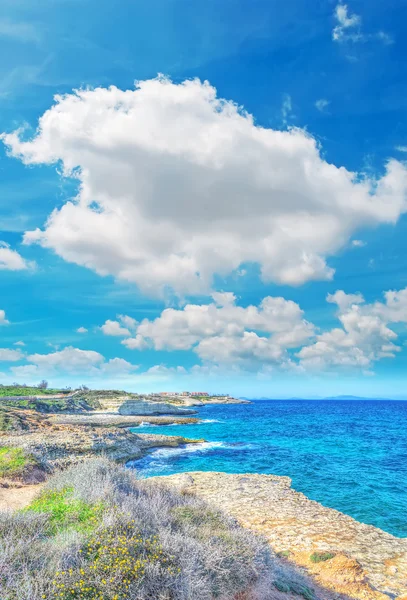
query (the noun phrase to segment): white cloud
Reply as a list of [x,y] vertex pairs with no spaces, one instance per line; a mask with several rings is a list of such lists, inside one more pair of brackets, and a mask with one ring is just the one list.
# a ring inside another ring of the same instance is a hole
[[362,32],[361,26],[362,22],[360,15],[351,14],[347,5],[339,2],[335,9],[334,16],[337,23],[332,32],[332,39],[337,42],[344,42],[348,41],[353,42],[365,42],[369,40],[379,41],[386,45],[394,44],[393,38],[388,33],[381,30],[375,33],[366,34]]
[[120,323],[117,321],[110,320],[106,320],[106,321],[100,328],[105,335],[112,336],[129,336],[131,335],[130,331],[126,328],[122,327]]
[[400,145],[396,147],[396,150],[400,152],[404,152],[403,153],[407,152],[407,146]]
[[314,335],[314,327],[303,318],[303,313],[296,303],[277,297],[265,297],[259,306],[238,307],[235,303],[236,299],[233,293],[213,293],[214,302],[207,305],[188,304],[182,309],[165,309],[159,317],[152,321],[145,319],[138,325],[136,337],[121,341],[130,349],[142,349],[149,346],[157,350],[193,350],[202,360],[217,363],[231,362],[251,367],[261,360],[281,363],[288,359],[286,349],[299,347]]
[[8,325],[9,323],[9,322],[6,318],[6,316],[5,311],[1,309],[0,312],[0,326],[3,325]]
[[354,239],[351,243],[353,247],[362,247],[366,246],[366,242],[362,241],[364,240]]
[[76,331],[77,333],[84,334],[88,332],[88,329],[84,327],[80,326],[82,327],[79,327]]
[[396,345],[397,335],[388,324],[402,322],[407,323],[407,288],[401,290],[384,292],[385,302],[376,302],[372,304],[366,304],[361,294],[347,294],[341,290],[332,295],[328,295],[327,301],[339,305],[338,318],[343,328],[335,328],[317,336],[317,341],[311,345],[302,348],[297,354],[303,367],[307,369],[326,369],[333,366],[360,367],[369,370],[373,363],[383,358],[391,358],[402,349]]
[[127,338],[123,340],[122,340],[121,344],[127,347],[128,349],[133,350],[137,349],[140,350],[144,349],[148,347],[148,345],[146,341],[143,337],[142,335],[136,335],[135,337]]
[[20,378],[31,377],[36,377],[40,375],[41,371],[37,365],[22,365],[24,366],[11,367],[11,369],[10,369],[14,375]]
[[140,82],[135,90],[104,89],[82,90],[56,99],[56,104],[41,117],[37,135],[30,141],[22,141],[18,131],[2,137],[10,152],[27,164],[62,163],[65,175],[77,177],[80,184],[78,197],[53,211],[43,229],[25,232],[25,243],[36,243],[53,250],[67,261],[83,265],[101,274],[136,283],[148,294],[161,294],[171,287],[178,295],[210,293],[214,273],[223,276],[240,269],[243,262],[260,263],[262,280],[294,285],[314,280],[332,279],[334,271],[325,260],[346,246],[354,231],[362,227],[395,222],[406,209],[407,170],[403,163],[393,160],[387,162],[385,174],[378,180],[365,178],[322,160],[316,140],[302,130],[277,131],[256,126],[252,117],[231,102],[217,98],[215,88],[197,80],[174,84],[162,78]]
[[4,361],[15,362],[20,360],[24,357],[20,350],[17,350],[5,348],[0,348],[0,361]]
[[318,99],[315,103],[316,108],[321,112],[324,112],[327,107],[328,107],[330,103],[327,99],[321,98],[322,99]]
[[362,35],[360,31],[361,19],[358,15],[349,13],[348,5],[340,3],[336,6],[334,15],[338,24],[333,29],[332,35],[333,41],[345,41],[343,40],[359,41],[362,39]]
[[117,321],[111,320],[107,320],[100,328],[105,335],[122,337],[127,336],[131,336],[131,332],[134,332],[138,324],[137,320],[127,315],[117,315]]
[[35,263],[27,261],[20,255],[17,251],[10,249],[9,245],[4,242],[0,241],[0,270],[11,270],[13,271],[30,269],[35,267]]
[[25,346],[26,344],[22,341],[18,341],[13,344],[16,346]]
[[233,294],[221,293],[213,294],[215,302],[205,305],[187,305],[182,309],[165,309],[158,318],[151,320],[145,319],[138,325],[136,336],[122,341],[129,349],[141,349],[148,347],[161,351],[191,350],[203,361],[203,365],[196,365],[195,369],[232,369],[255,370],[265,373],[281,370],[303,373],[315,370],[330,370],[334,367],[355,368],[369,374],[374,363],[384,358],[393,358],[400,350],[397,341],[397,334],[389,327],[393,323],[407,323],[407,289],[384,292],[385,301],[367,304],[360,293],[348,294],[341,290],[327,296],[327,301],[338,306],[337,316],[341,326],[320,333],[315,325],[305,320],[303,312],[297,304],[284,298],[266,297],[258,306],[238,307]]
[[27,362],[31,364],[11,369],[15,374],[20,376],[40,374],[46,376],[59,373],[78,374],[84,374],[89,377],[100,376],[108,376],[128,374],[138,369],[138,365],[134,365],[121,358],[115,358],[107,360],[98,352],[91,350],[83,350],[72,347],[68,347],[52,353],[44,354],[31,354],[26,357]]
[[282,119],[284,125],[288,125],[288,120],[293,117],[292,110],[292,100],[290,95],[288,94],[284,94],[283,99],[281,111]]
[[134,371],[139,368],[138,365],[134,365],[125,360],[121,358],[114,358],[101,365],[100,370],[106,375],[121,374],[130,373]]
[[127,315],[118,315],[118,318],[124,327],[126,327],[130,330],[134,330],[137,326],[138,322],[137,320]]
[[48,369],[62,368],[64,370],[80,370],[87,369],[91,367],[99,365],[104,362],[104,358],[100,353],[90,350],[82,350],[72,347],[67,347],[62,350],[47,354],[38,354],[38,353],[27,356],[27,360],[41,368]]

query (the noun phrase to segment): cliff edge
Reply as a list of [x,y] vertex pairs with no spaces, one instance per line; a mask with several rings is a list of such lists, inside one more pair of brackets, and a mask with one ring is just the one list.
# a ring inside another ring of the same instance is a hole
[[272,548],[289,561],[306,569],[318,583],[350,598],[361,600],[405,600],[407,596],[407,538],[397,538],[375,527],[363,524],[344,514],[323,506],[291,488],[291,480],[287,477],[252,474],[231,474],[212,472],[193,472],[153,478],[148,481],[161,483],[200,497],[237,519],[241,525],[265,536]]

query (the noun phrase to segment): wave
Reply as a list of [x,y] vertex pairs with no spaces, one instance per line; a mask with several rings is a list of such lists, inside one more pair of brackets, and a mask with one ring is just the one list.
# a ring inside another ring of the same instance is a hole
[[222,421],[218,419],[202,419],[202,421],[200,422],[207,423],[222,423]]
[[168,464],[172,459],[193,453],[206,453],[221,448],[225,448],[232,449],[232,445],[221,442],[199,442],[201,443],[183,445],[176,448],[159,448],[155,450],[148,455],[138,460],[129,461],[126,465],[127,468],[134,468],[143,474],[147,474],[150,472],[158,473],[168,470]]

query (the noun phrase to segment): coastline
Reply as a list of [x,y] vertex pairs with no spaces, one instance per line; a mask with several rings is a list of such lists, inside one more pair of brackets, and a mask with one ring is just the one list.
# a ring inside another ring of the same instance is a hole
[[[291,478],[272,475],[246,474],[230,474],[218,472],[188,472],[176,475],[153,477],[145,480],[147,485],[156,484],[173,487],[183,493],[196,495],[235,518],[244,526],[266,537],[273,550],[298,566],[304,568],[320,585],[351,598],[363,600],[405,600],[407,591],[407,538],[397,538],[375,527],[361,523],[337,510],[326,507],[291,488]],[[313,563],[310,557],[317,552],[329,553],[333,555],[331,559]]]
[[[271,547],[282,558],[304,569],[321,588],[332,590],[340,598],[360,600],[407,600],[407,538],[397,538],[377,528],[359,522],[346,514],[324,506],[291,488],[291,480],[287,477],[251,473],[236,475],[226,473],[197,471],[144,479],[143,485],[159,484],[174,487],[183,493],[197,495],[238,520],[241,525],[266,537]],[[0,444],[21,448],[39,458],[38,470],[29,472],[26,480],[0,483],[0,510],[8,504],[13,509],[19,509],[30,502],[50,472],[97,455],[104,455],[121,464],[140,459],[160,448],[177,448],[186,444],[202,443],[206,440],[175,436],[138,433],[129,429],[145,423],[160,425],[195,424],[202,422],[198,417],[168,416],[128,416],[105,411],[75,414],[43,414],[33,411],[12,410],[29,429],[12,433],[1,432]],[[329,560],[313,563],[310,558],[314,552],[327,552],[333,555]]]

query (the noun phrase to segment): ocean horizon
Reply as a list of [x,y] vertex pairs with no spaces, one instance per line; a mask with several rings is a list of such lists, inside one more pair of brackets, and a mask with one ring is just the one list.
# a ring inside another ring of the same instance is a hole
[[401,400],[359,399],[317,399],[253,400],[251,404],[208,405],[196,408],[201,422],[194,425],[151,426],[147,422],[132,431],[182,435],[189,438],[206,439],[202,443],[175,448],[159,448],[140,460],[129,463],[142,478],[191,471],[220,471],[230,473],[257,473],[287,476],[292,479],[292,487],[311,499],[349,515],[361,522],[377,527],[398,537],[407,537],[407,440],[405,434],[407,427],[407,403]]

